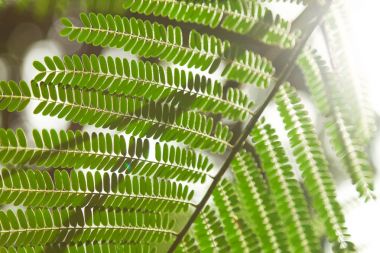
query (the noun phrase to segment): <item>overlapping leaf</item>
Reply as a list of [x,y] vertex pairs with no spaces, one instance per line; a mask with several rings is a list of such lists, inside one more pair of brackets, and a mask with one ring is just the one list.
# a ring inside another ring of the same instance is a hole
[[[43,115],[56,116],[60,118],[64,118],[69,121],[87,125],[112,129],[141,137],[151,137],[158,140],[167,142],[174,141],[182,142],[192,147],[202,149],[207,149],[219,153],[223,153],[227,147],[231,146],[228,141],[231,139],[232,135],[227,126],[220,123],[214,124],[213,119],[199,113],[183,111],[174,106],[164,103],[154,102],[128,96],[128,97],[110,94],[106,92],[96,91],[86,89],[56,86],[57,85],[32,83],[33,97],[27,86],[19,86],[13,82],[7,83],[3,82],[3,86],[12,88],[5,91],[0,95],[0,99],[4,98],[6,101],[1,109],[13,110],[17,107],[18,110],[22,110],[31,99],[39,102],[38,106],[35,108],[34,113],[42,113]],[[21,96],[14,93],[19,87],[24,87],[24,91],[29,93]],[[20,96],[24,102],[20,104]],[[23,81],[20,84],[26,85]]]
[[6,82],[4,81],[0,81],[0,110],[6,110],[10,112],[17,111],[21,111],[29,104],[31,97],[31,93],[29,88],[25,81],[22,81],[18,84],[13,81]]
[[181,1],[173,0],[126,0],[123,7],[133,12],[142,13],[146,15],[150,15],[161,16],[183,22],[190,22],[209,26],[212,28],[219,26],[229,31],[241,34],[247,34],[266,43],[271,44],[279,45],[283,47],[293,47],[298,34],[291,33],[290,22],[283,19],[278,16],[274,16],[271,11],[255,1],[238,0],[194,1],[191,2],[182,0]]
[[201,252],[209,252],[213,251],[222,252],[228,252],[231,250],[230,246],[227,242],[225,235],[223,231],[223,227],[220,220],[219,220],[216,212],[210,206],[206,206],[200,215],[199,218],[195,221],[193,229],[194,231],[194,237],[197,241],[199,245]]
[[213,193],[214,208],[210,205],[206,207],[195,222],[195,224],[179,246],[176,252],[207,252],[215,250],[219,252],[257,252],[261,251],[258,240],[251,227],[246,223],[244,218],[240,209],[240,202],[233,186],[232,183],[225,179],[220,183]]
[[189,253],[187,252],[201,253],[198,243],[195,239],[194,236],[187,234],[184,238],[181,243],[178,247],[175,252],[180,253]]
[[353,125],[350,118],[352,113],[342,93],[343,93],[336,84],[336,80],[321,57],[314,51],[306,50],[299,59],[298,62],[303,72],[306,79],[306,84],[310,90],[312,97],[316,103],[317,107],[326,118],[325,126],[330,139],[337,154],[349,174],[359,193],[366,200],[374,198],[373,191],[373,175],[374,171],[369,162],[369,158],[365,151],[366,145],[355,138],[355,125]]
[[287,83],[281,87],[275,99],[287,131],[294,155],[301,171],[305,186],[313,199],[313,205],[322,221],[326,229],[327,235],[329,239],[332,243],[336,243],[338,248],[345,249],[352,247],[351,243],[347,241],[348,236],[346,232],[344,217],[340,206],[336,199],[336,194],[335,187],[328,169],[328,164],[313,126],[307,112],[302,103],[295,90]]
[[221,40],[215,37],[204,34],[200,34],[194,30],[189,34],[189,47],[184,46],[184,38],[181,28],[169,26],[165,27],[160,24],[133,18],[129,19],[125,17],[90,13],[81,15],[81,19],[83,26],[75,26],[69,19],[61,19],[64,26],[60,35],[67,37],[72,40],[98,46],[122,48],[126,51],[145,57],[155,57],[184,66],[197,68],[212,73],[219,68],[222,62],[226,63],[222,71],[222,75],[231,80],[235,80],[242,83],[250,83],[255,84],[260,87],[265,87],[269,85],[274,70],[270,62],[266,59],[250,51],[244,50],[231,46],[229,42]]
[[0,184],[0,204],[9,204],[36,207],[85,207],[124,208],[136,210],[142,210],[166,212],[175,212],[186,211],[188,207],[194,205],[191,201],[194,192],[189,190],[188,186],[183,184],[154,178],[147,178],[114,173],[87,172],[71,170],[70,172],[56,170],[53,179],[47,171],[31,170],[12,170],[4,169],[1,171]]
[[157,243],[170,240],[176,234],[172,229],[174,222],[168,215],[154,214],[143,213],[116,209],[74,209],[70,208],[54,209],[44,209],[34,208],[23,210],[19,209],[15,212],[11,211],[0,211],[0,225],[1,229],[0,238],[0,245],[5,246],[24,246],[28,245],[33,246],[44,245],[54,243],[78,243],[102,241],[128,245],[128,243],[136,244],[137,243],[144,244]]
[[[165,68],[158,64],[147,62],[100,56],[90,55],[91,56],[83,55],[80,57],[76,55],[71,57],[65,56],[63,60],[58,57],[45,57],[44,62],[34,62],[34,66],[40,72],[35,78],[36,82],[43,80],[46,83],[63,84],[75,87],[85,88],[106,91],[112,94],[120,94],[134,96],[152,100],[169,102],[182,108],[200,110],[205,112],[220,113],[225,117],[235,120],[244,120],[250,114],[253,103],[244,92],[238,89],[230,88],[224,91],[223,87],[221,83],[192,72],[169,67]],[[224,97],[225,91],[228,94]]]
[[257,238],[250,227],[245,223],[241,216],[240,204],[234,186],[228,180],[224,179],[219,183],[218,188],[214,191],[213,195],[213,199],[221,221],[223,225],[223,230],[227,241],[231,248],[230,251],[238,253],[245,252],[259,252],[260,250],[258,243]]
[[34,143],[33,147],[28,145],[24,132],[20,128],[17,131],[0,129],[0,160],[3,164],[30,165],[35,165],[40,167],[65,168],[88,168],[107,171],[118,171],[123,172],[128,171],[134,174],[150,176],[196,182],[205,180],[207,173],[212,167],[207,157],[197,154],[193,151],[163,144],[156,143],[155,148],[155,160],[149,159],[149,141],[132,137],[127,142],[124,136],[99,133],[100,134],[75,131],[59,131],[51,130],[33,131]]
[[263,178],[252,157],[246,151],[242,151],[237,154],[232,164],[232,168],[237,182],[237,187],[240,194],[242,203],[245,208],[245,212],[250,222],[254,227],[254,231],[260,242],[262,252],[289,252],[288,246],[284,232],[282,222],[278,213],[277,214],[276,206],[267,188]]
[[72,122],[77,122],[83,125],[94,125],[98,127],[113,129],[137,136],[142,137],[151,137],[158,140],[167,142],[174,141],[182,142],[192,147],[202,149],[207,149],[219,153],[223,153],[230,145],[228,141],[231,139],[232,135],[228,127],[220,123],[214,124],[212,118],[206,116],[195,112],[184,112],[174,106],[157,102],[152,102],[132,97],[127,97],[109,94],[103,92],[84,89],[41,84],[32,84],[34,97],[41,103],[35,108],[34,113],[42,113],[43,115],[56,116]]
[[284,226],[289,242],[289,244],[293,252],[320,252],[321,250],[311,223],[311,218],[308,214],[308,207],[298,181],[297,181],[284,149],[279,141],[274,129],[268,124],[261,122],[253,131],[251,135],[256,148],[256,152],[260,155],[263,169],[268,179],[269,186],[272,194],[276,202],[276,206],[279,214],[284,221]]

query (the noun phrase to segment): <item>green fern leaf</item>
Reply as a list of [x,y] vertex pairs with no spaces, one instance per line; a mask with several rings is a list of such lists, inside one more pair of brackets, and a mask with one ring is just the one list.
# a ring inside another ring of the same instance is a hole
[[230,252],[231,249],[229,245],[223,232],[223,227],[220,220],[219,220],[216,212],[210,206],[206,206],[200,215],[199,218],[195,221],[193,229],[194,231],[194,235],[197,241],[202,252],[210,252],[214,251],[221,252]]
[[266,43],[278,45],[285,47],[293,47],[298,34],[293,34],[290,29],[290,22],[286,21],[278,16],[274,16],[271,11],[254,1],[239,0],[213,1],[195,1],[195,2],[171,0],[129,0],[124,2],[124,8],[128,9],[132,12],[136,12],[148,15],[163,16],[183,22],[190,22],[205,25],[213,28],[220,26],[226,30],[241,34],[248,34],[252,37],[256,38]]
[[241,196],[241,200],[246,209],[247,216],[249,220],[254,226],[254,231],[257,235],[261,244],[262,251],[265,252],[290,252],[289,251],[280,217],[276,211],[275,203],[273,202],[263,179],[252,157],[250,157],[248,153],[242,151],[237,154],[232,164],[232,169],[237,181],[237,186]]
[[319,64],[322,59],[317,59],[316,52],[309,49],[305,49],[299,57],[297,61],[298,65],[301,69],[305,79],[305,83],[309,89],[314,101],[316,106],[323,115],[326,116],[330,115],[331,111],[330,105],[330,101],[328,99],[328,91],[325,86],[323,78],[320,72],[327,72],[327,65],[323,64],[323,66]]
[[252,132],[253,143],[255,143],[256,151],[260,156],[263,168],[266,174],[272,194],[276,201],[276,206],[279,214],[284,221],[284,227],[289,240],[289,244],[293,252],[320,252],[320,248],[319,243],[313,231],[311,223],[311,218],[308,214],[308,208],[304,196],[290,165],[286,153],[278,139],[274,129],[268,124],[266,124],[262,121]]
[[213,199],[223,225],[223,230],[227,241],[231,248],[230,251],[233,252],[256,252],[261,250],[258,247],[256,235],[253,232],[249,227],[239,216],[240,210],[238,198],[233,185],[228,181],[224,178],[219,184],[217,188],[213,194]]
[[193,236],[192,236],[188,234],[188,235],[185,236],[183,240],[179,246],[176,251],[178,253],[186,253],[190,252],[197,253],[201,253],[201,249],[199,247],[198,243]]
[[[42,209],[34,208],[24,210],[18,209],[17,212],[7,211],[0,211],[0,223],[2,230],[0,237],[0,245],[5,246],[13,246],[11,245],[23,246],[27,245],[34,246],[56,243],[72,242],[77,243],[101,241],[108,242],[117,242],[121,244],[135,243],[146,244],[167,241],[173,238],[177,234],[172,230],[173,224],[173,220],[166,215],[143,213],[109,209],[104,210],[98,209],[72,209],[68,208],[60,209]],[[76,217],[76,219],[68,220],[69,217]]]
[[[208,149],[214,152],[223,153],[227,147],[231,147],[230,140],[232,135],[228,127],[223,125],[219,122],[215,125],[212,119],[195,112],[184,112],[174,106],[157,102],[151,102],[132,97],[127,97],[78,88],[62,87],[49,84],[42,84],[32,83],[33,96],[30,94],[29,87],[25,86],[24,91],[29,93],[22,96],[24,102],[20,104],[20,95],[14,94],[11,89],[3,92],[0,97],[6,99],[3,109],[14,110],[15,106],[20,110],[24,109],[26,103],[32,99],[39,102],[33,113],[37,114],[40,113],[44,115],[54,116],[85,125],[94,125],[98,127],[113,129],[137,136],[142,137],[150,137],[168,142],[173,141],[183,142],[191,147],[203,149]],[[16,83],[10,82],[2,84],[6,87],[18,87]]]
[[346,102],[341,96],[342,91],[335,86],[336,80],[332,75],[323,59],[314,51],[309,50],[304,52],[298,62],[306,78],[306,84],[309,88],[313,98],[316,102],[318,108],[326,118],[325,126],[330,139],[337,154],[348,172],[360,195],[366,200],[374,199],[373,188],[373,169],[369,163],[369,159],[365,151],[365,147],[355,138],[355,125],[351,125],[350,120],[352,113],[347,107]]
[[21,111],[29,104],[31,95],[30,90],[26,82],[22,81],[18,84],[13,81],[6,82],[4,81],[0,81],[0,110],[6,110],[10,112],[17,111]]
[[183,46],[183,35],[180,28],[171,26],[165,27],[157,23],[152,23],[133,18],[129,19],[124,17],[90,13],[89,15],[82,13],[81,18],[83,26],[65,26],[62,30],[61,35],[67,37],[71,40],[76,40],[81,43],[83,42],[97,46],[122,48],[126,51],[145,57],[156,57],[179,65],[198,68],[204,71],[207,70],[211,73],[217,69],[223,60],[227,65],[223,68],[222,75],[231,80],[235,80],[242,83],[253,83],[260,87],[267,87],[269,83],[274,70],[269,61],[247,50],[241,50],[231,46],[229,42],[225,41],[224,42],[214,36],[202,35],[193,30],[189,36],[189,47]]
[[186,211],[189,206],[195,206],[191,201],[194,192],[189,190],[188,186],[173,182],[151,178],[147,178],[114,173],[86,172],[73,170],[69,172],[56,170],[53,179],[47,171],[31,170],[12,170],[4,169],[1,171],[0,192],[0,204],[9,204],[36,207],[87,207],[122,208],[144,211],[167,212],[177,212]]
[[232,146],[228,141],[233,137],[228,127],[219,122],[216,125],[211,118],[205,116],[195,112],[184,112],[173,106],[156,102],[151,102],[137,98],[121,96],[77,88],[63,87],[53,85],[37,84],[32,84],[34,97],[39,101],[39,105],[35,108],[34,113],[42,113],[43,115],[56,116],[72,122],[76,122],[82,125],[94,125],[98,127],[113,129],[137,136],[142,137],[150,137],[168,142],[173,141],[183,142],[192,147],[202,149],[208,149],[214,152],[221,153],[225,152],[226,148]]
[[281,87],[276,97],[276,102],[286,128],[288,132],[288,136],[297,162],[302,172],[303,179],[306,187],[313,199],[314,206],[321,219],[322,219],[326,229],[327,235],[330,241],[337,244],[339,248],[343,249],[348,248],[350,244],[347,240],[346,229],[344,225],[344,217],[340,206],[336,199],[335,188],[328,170],[328,165],[315,131],[312,125],[311,121],[298,96],[295,90],[287,83]]
[[176,179],[182,181],[203,182],[209,174],[208,173],[212,168],[212,166],[207,158],[197,154],[193,151],[157,143],[155,146],[155,160],[149,159],[149,141],[131,137],[127,143],[123,136],[99,133],[100,134],[75,131],[62,131],[58,132],[54,130],[33,131],[34,142],[34,146],[28,146],[24,132],[19,129],[17,131],[0,129],[0,161],[4,164],[31,165],[48,168],[88,168],[109,171],[118,171],[122,172],[129,171],[134,174],[161,177],[159,178]]
[[[80,58],[76,55],[71,57],[65,56],[62,61],[59,57],[48,58],[47,56],[43,62],[34,62],[35,67],[39,72],[35,78],[36,82],[43,80],[46,83],[63,84],[75,87],[85,88],[106,91],[112,94],[120,94],[140,97],[157,101],[164,101],[169,102],[182,108],[187,108],[199,110],[207,112],[220,113],[225,117],[235,120],[244,120],[249,115],[253,113],[249,110],[254,106],[245,93],[237,89],[230,88],[224,91],[221,83],[191,72],[168,67],[166,68],[154,63],[116,58],[91,55],[90,56],[84,55]],[[224,92],[228,94],[223,98]],[[49,62],[50,69],[46,66]]]

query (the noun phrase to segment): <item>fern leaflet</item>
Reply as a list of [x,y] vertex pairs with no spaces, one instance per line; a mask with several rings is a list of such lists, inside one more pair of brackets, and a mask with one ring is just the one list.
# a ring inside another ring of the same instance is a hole
[[249,51],[236,48],[231,46],[229,42],[221,40],[213,36],[202,35],[194,30],[189,34],[189,47],[183,46],[184,37],[180,28],[171,26],[165,27],[157,23],[152,23],[138,19],[117,16],[97,14],[81,14],[82,27],[74,26],[69,19],[63,19],[62,22],[65,27],[62,30],[61,35],[67,37],[71,40],[75,40],[98,46],[122,48],[126,51],[145,57],[156,57],[160,59],[189,67],[194,67],[212,73],[218,68],[222,61],[226,61],[226,66],[223,68],[222,75],[231,80],[235,80],[242,83],[253,83],[260,87],[265,87],[269,85],[274,69],[268,60]]

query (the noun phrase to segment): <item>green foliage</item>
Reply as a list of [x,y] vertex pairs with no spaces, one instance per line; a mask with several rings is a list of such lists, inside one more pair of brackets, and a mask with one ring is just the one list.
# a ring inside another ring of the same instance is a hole
[[[321,238],[326,236],[336,251],[353,251],[356,247],[350,242],[325,155],[309,116],[295,90],[289,84],[279,85],[293,66],[293,56],[298,56],[303,40],[290,52],[296,43],[301,30],[306,37],[319,16],[312,16],[313,9],[322,10],[316,1],[292,0],[285,2],[309,4],[305,13],[313,18],[303,27],[298,18],[294,26],[261,4],[268,1],[236,0],[197,1],[183,0],[123,0],[127,18],[112,14],[124,12],[118,1],[81,1],[77,10],[102,6],[98,13],[81,13],[79,21],[63,17],[61,35],[72,41],[107,48],[118,48],[145,59],[135,60],[91,54],[47,57],[32,64],[38,73],[31,82],[0,81],[0,111],[21,112],[31,105],[34,113],[96,128],[96,132],[46,129],[29,131],[0,128],[0,163],[5,166],[0,172],[0,235],[0,252],[164,252],[169,249],[178,252],[322,252]],[[347,80],[333,73],[314,52],[306,51],[297,59],[316,105],[325,118],[325,125],[334,149],[349,173],[360,194],[368,200],[372,195],[372,175],[365,149],[373,131],[370,114],[360,96],[355,98],[355,118],[351,119],[347,101],[355,94],[333,86],[337,80]],[[272,125],[261,119],[262,110],[274,97],[288,136],[292,154],[287,154]],[[54,11],[59,4],[64,10],[71,1],[38,0],[39,8]],[[258,46],[258,50],[252,51],[240,46],[241,39]],[[257,97],[268,93],[256,111],[251,96]],[[158,17],[165,25],[143,19],[144,15]],[[288,55],[279,48],[288,48],[291,58],[282,60],[277,56]],[[320,219],[324,232],[315,227],[315,218]],[[343,75],[349,66],[343,65],[337,72]],[[273,83],[273,90],[262,91],[256,88],[266,88]],[[221,37],[236,36],[232,43]],[[214,162],[219,165],[222,157],[225,162],[214,170]],[[182,23],[193,23],[197,31]],[[366,133],[362,141],[358,128]],[[301,170],[301,178],[296,177],[297,170]],[[345,59],[340,51],[337,58]],[[273,65],[280,68],[276,73]],[[251,90],[263,92],[252,94]],[[241,138],[249,134],[248,140]]]
[[0,159],[3,164],[22,165],[35,165],[40,167],[65,168],[88,168],[107,171],[114,171],[125,172],[130,167],[135,174],[188,181],[196,182],[205,180],[208,171],[212,168],[207,158],[197,154],[193,151],[156,143],[155,148],[155,160],[149,159],[149,141],[132,137],[127,142],[124,136],[99,133],[100,134],[75,131],[59,131],[51,130],[33,131],[34,145],[32,146],[27,145],[27,141],[24,133],[20,128],[17,131],[0,129],[0,139],[1,143],[0,150],[1,155]]
[[307,112],[304,107],[294,88],[287,83],[281,87],[276,97],[276,102],[286,128],[293,152],[302,174],[305,186],[309,193],[313,199],[314,206],[320,218],[323,222],[329,239],[332,243],[336,243],[340,249],[347,249],[351,243],[347,241],[346,229],[344,226],[344,217],[340,206],[336,199],[335,187],[329,172],[328,164],[313,126]]
[[[23,246],[35,246],[53,243],[62,243],[69,242],[80,243],[100,241],[124,244],[131,242],[144,244],[150,242],[160,242],[169,240],[176,234],[172,229],[174,222],[168,215],[162,215],[154,213],[143,213],[132,211],[123,211],[116,209],[98,209],[94,210],[89,208],[83,209],[64,208],[58,209],[44,209],[34,208],[23,210],[19,209],[15,212],[11,211],[0,211],[0,223],[2,230],[0,237],[0,241],[1,245],[10,246],[14,245]],[[76,219],[69,218],[74,216]]]
[[221,222],[218,218],[217,213],[208,205],[202,212],[202,213],[194,224],[194,237],[197,239],[201,252],[210,252],[214,251],[221,252],[229,252],[231,249],[222,230],[222,226]]
[[0,81],[0,110],[6,110],[10,112],[21,111],[29,104],[31,95],[30,89],[25,81],[21,81],[19,85],[13,81],[6,82],[4,81]]
[[360,195],[366,200],[374,198],[373,189],[373,169],[369,163],[369,159],[365,151],[366,145],[362,145],[362,140],[355,138],[355,128],[350,119],[352,114],[351,109],[347,105],[346,100],[338,90],[339,89],[336,84],[336,80],[321,57],[314,51],[307,50],[303,54],[299,59],[299,64],[303,71],[306,78],[306,83],[309,88],[318,108],[326,118],[326,130],[330,138],[332,145],[356,187]]
[[274,197],[279,215],[285,220],[284,226],[292,252],[321,252],[319,243],[312,228],[311,223],[310,215],[308,215],[308,207],[298,181],[296,179],[292,168],[287,157],[284,149],[280,143],[273,127],[268,124],[261,123],[256,127],[252,133],[253,142],[262,162],[262,166],[267,176],[270,189]]
[[219,185],[217,189],[214,191],[213,198],[216,207],[219,213],[222,222],[224,234],[226,235],[226,239],[228,243],[231,247],[231,252],[247,252],[254,249],[259,250],[257,246],[257,239],[254,233],[248,225],[244,221],[240,216],[241,211],[240,209],[238,197],[232,184],[228,180],[224,179]]
[[31,207],[93,207],[116,208],[125,208],[142,211],[169,212],[175,212],[186,211],[189,206],[193,205],[191,201],[194,192],[189,190],[188,186],[183,184],[169,181],[128,175],[115,173],[108,173],[75,171],[56,170],[53,178],[47,171],[31,170],[2,169],[1,173],[0,190],[0,204],[6,204],[21,205]]
[[[225,117],[235,120],[239,119],[243,120],[247,118],[253,105],[245,93],[238,89],[230,88],[225,91],[221,83],[199,75],[176,68],[164,67],[154,63],[116,58],[92,55],[88,56],[83,54],[81,58],[75,54],[73,57],[65,56],[63,60],[58,57],[46,57],[44,62],[34,62],[35,68],[40,72],[35,78],[36,82],[43,81],[47,83],[52,83],[56,85],[61,84],[102,91],[106,91],[112,94],[134,96],[157,101],[165,101],[184,109],[193,109],[207,112],[220,113]],[[228,94],[223,97],[224,91]]]
[[100,127],[112,129],[141,137],[149,137],[163,141],[175,141],[182,142],[192,147],[211,150],[215,152],[223,153],[230,144],[227,142],[231,139],[232,135],[228,127],[220,123],[214,124],[213,120],[201,114],[194,112],[184,112],[171,105],[139,99],[139,98],[111,95],[107,93],[83,89],[41,84],[32,84],[33,93],[39,103],[33,112],[65,119],[69,121],[80,123],[82,125],[93,125]]
[[260,87],[266,87],[269,83],[274,70],[269,61],[262,57],[250,51],[244,50],[234,47],[227,41],[223,41],[216,37],[198,33],[194,29],[190,32],[188,41],[189,47],[184,46],[184,37],[181,28],[170,26],[166,27],[157,23],[153,23],[139,19],[116,16],[90,13],[89,15],[82,13],[81,18],[83,26],[76,26],[68,19],[61,19],[64,26],[60,34],[72,40],[97,46],[121,48],[132,53],[148,58],[154,57],[183,66],[198,68],[204,71],[208,70],[209,74],[215,72],[219,67],[223,61],[227,64],[222,69],[222,76],[239,82],[255,84]]
[[271,11],[254,1],[238,0],[196,1],[192,2],[183,0],[179,1],[173,0],[124,0],[124,8],[128,9],[132,12],[142,13],[146,15],[151,15],[167,17],[178,21],[195,23],[209,26],[212,28],[219,26],[226,30],[241,34],[249,34],[250,36],[269,44],[279,45],[286,48],[293,47],[297,38],[298,34],[291,31],[289,22],[278,16],[274,16]]
[[241,200],[246,210],[246,215],[250,223],[254,226],[254,230],[259,238],[261,245],[262,252],[274,252],[278,251],[285,252],[289,252],[289,250],[283,228],[283,225],[279,215],[276,210],[275,204],[269,191],[262,175],[258,169],[252,157],[248,153],[241,151],[236,157],[232,165],[232,169],[236,178],[238,190],[241,196]]

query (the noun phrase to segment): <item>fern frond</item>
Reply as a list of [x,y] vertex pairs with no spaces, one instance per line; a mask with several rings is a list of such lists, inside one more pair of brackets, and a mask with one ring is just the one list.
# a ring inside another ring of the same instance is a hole
[[[54,243],[77,243],[101,241],[108,242],[116,242],[125,244],[132,243],[148,244],[168,241],[173,238],[176,234],[172,229],[174,222],[168,215],[153,214],[106,209],[107,210],[79,209],[64,208],[62,209],[42,209],[35,208],[23,210],[18,209],[17,212],[7,211],[0,211],[0,224],[2,229],[0,235],[0,245],[7,246],[42,245]],[[70,217],[75,217],[75,219],[67,219]]]
[[311,223],[311,218],[308,214],[308,208],[303,193],[290,165],[286,154],[273,128],[269,124],[265,124],[263,120],[253,131],[251,135],[256,148],[256,151],[260,156],[263,168],[267,176],[271,192],[275,199],[278,212],[284,221],[284,227],[290,243],[289,244],[293,252],[320,252],[321,250]]
[[227,241],[231,248],[231,252],[257,252],[254,250],[258,250],[257,239],[255,235],[251,229],[247,226],[239,216],[240,210],[238,203],[238,197],[236,193],[233,185],[225,179],[221,182],[220,182],[217,188],[213,193],[213,199],[223,225],[223,230]]
[[167,0],[129,0],[124,2],[124,7],[132,12],[141,13],[147,15],[163,16],[183,22],[190,22],[200,24],[214,28],[219,26],[226,30],[241,34],[247,34],[266,43],[279,45],[286,48],[293,47],[297,36],[290,31],[290,22],[286,21],[278,16],[274,16],[269,9],[265,8],[255,1],[238,0],[214,1],[197,1],[191,2],[187,1]]
[[193,226],[194,236],[197,241],[202,252],[209,252],[213,251],[222,252],[230,252],[231,249],[229,244],[228,244],[224,233],[222,224],[218,217],[217,213],[210,206],[206,206],[198,218],[195,222]]
[[207,158],[197,154],[194,151],[157,143],[155,146],[155,160],[149,159],[149,141],[131,137],[128,142],[123,136],[99,133],[100,134],[75,131],[62,131],[58,132],[54,130],[33,131],[34,142],[34,146],[28,146],[25,134],[20,128],[17,131],[0,129],[0,160],[3,164],[34,165],[41,167],[64,168],[88,168],[107,171],[118,171],[122,172],[129,171],[134,174],[151,176],[153,175],[162,178],[176,179],[182,181],[189,181],[196,182],[205,180],[207,173],[212,167]]
[[[103,92],[84,89],[58,86],[51,84],[42,84],[32,83],[33,96],[30,94],[21,95],[17,94],[11,90],[3,91],[0,98],[6,100],[2,109],[12,110],[17,106],[18,110],[23,109],[26,102],[33,100],[39,102],[38,106],[34,110],[35,115],[40,113],[44,115],[54,116],[85,125],[94,125],[98,127],[113,129],[137,136],[142,137],[150,137],[168,142],[173,141],[182,142],[192,147],[202,149],[207,149],[219,153],[225,152],[226,148],[232,146],[229,142],[232,136],[228,127],[219,122],[215,125],[213,119],[195,112],[184,112],[176,107],[165,104],[143,100],[137,98],[112,95]],[[3,83],[3,86],[12,87],[16,90],[19,86],[13,82]],[[20,101],[26,101],[21,104]]]
[[310,89],[313,99],[317,101],[317,107],[323,113],[326,118],[325,125],[333,147],[351,178],[361,196],[366,200],[374,198],[373,189],[373,169],[369,163],[369,159],[364,149],[365,149],[355,137],[355,126],[350,123],[350,119],[352,112],[347,108],[346,101],[342,101],[342,92],[336,85],[336,80],[321,57],[314,51],[309,50],[304,52],[302,57],[299,60],[299,64],[306,78],[306,84]]
[[113,173],[87,172],[71,170],[70,172],[56,170],[53,179],[47,171],[31,170],[12,170],[4,169],[1,171],[0,192],[0,204],[9,204],[36,207],[89,207],[120,208],[138,210],[142,210],[161,212],[177,212],[186,211],[189,206],[195,206],[191,201],[194,192],[189,190],[188,186],[179,183],[162,180]]
[[237,186],[241,196],[242,204],[245,206],[247,215],[251,223],[254,224],[254,232],[258,237],[261,244],[261,248],[263,252],[289,252],[288,246],[286,241],[286,237],[283,230],[283,224],[276,210],[275,204],[271,198],[262,176],[253,159],[248,153],[242,151],[237,154],[232,164],[232,169],[237,181]]
[[324,83],[322,72],[327,73],[327,65],[322,63],[322,59],[318,56],[317,56],[316,52],[310,49],[305,49],[302,53],[297,59],[297,63],[301,70],[305,79],[305,83],[308,88],[317,108],[319,109],[323,116],[330,116],[331,112],[330,102],[328,98],[328,93],[329,91]]
[[[207,112],[220,113],[225,117],[235,120],[244,120],[250,114],[253,103],[246,94],[238,89],[230,88],[224,91],[221,83],[191,72],[169,67],[165,68],[159,65],[154,63],[116,58],[91,55],[82,55],[81,58],[76,55],[72,56],[65,56],[63,60],[58,57],[45,57],[44,62],[34,62],[34,66],[39,72],[35,78],[36,82],[43,80],[46,83],[63,84],[75,87],[85,88],[106,91],[112,94],[120,94],[144,98],[156,101],[160,101],[169,102],[182,108],[199,110]],[[225,91],[227,93],[226,97],[222,97]]]
[[271,64],[268,60],[249,51],[231,47],[230,43],[226,41],[222,41],[214,36],[202,35],[193,30],[189,36],[189,47],[185,47],[183,44],[184,37],[180,28],[171,26],[165,27],[157,23],[152,23],[138,19],[115,16],[90,13],[89,15],[82,13],[81,18],[83,26],[74,26],[69,19],[62,19],[63,27],[61,35],[70,39],[98,46],[122,48],[126,51],[130,51],[135,54],[145,57],[156,57],[179,65],[198,68],[202,70],[207,70],[211,73],[215,71],[220,65],[223,60],[227,65],[223,68],[222,75],[229,79],[244,83],[253,83],[260,87],[264,87],[268,86],[274,70]]
[[214,124],[213,119],[195,112],[184,112],[173,106],[156,102],[151,102],[137,98],[112,95],[106,93],[76,88],[64,87],[42,84],[32,84],[33,92],[35,98],[39,103],[33,113],[42,113],[43,115],[56,116],[72,122],[76,122],[82,125],[93,125],[100,127],[114,129],[136,136],[143,137],[151,137],[158,140],[167,142],[174,141],[182,142],[194,148],[206,149],[219,153],[224,153],[227,148],[231,146],[229,142],[232,136],[229,128],[220,122]]
[[338,108],[334,108],[335,114],[334,121],[326,122],[327,133],[328,131],[332,143],[338,156],[343,162],[348,171],[353,183],[356,185],[356,188],[360,195],[362,197],[366,200],[375,199],[374,191],[374,184],[373,180],[374,176],[374,171],[369,162],[369,158],[364,149],[361,145],[358,145],[352,137],[353,134],[345,124],[344,117]]
[[335,187],[328,169],[328,164],[313,126],[307,112],[304,108],[302,103],[295,90],[288,83],[280,87],[279,91],[275,99],[277,104],[278,109],[284,122],[293,151],[293,153],[300,168],[305,185],[310,194],[313,199],[314,207],[322,220],[326,229],[327,235],[330,241],[337,244],[342,249],[347,248],[350,244],[347,239],[344,217],[340,206],[336,199]]
[[104,242],[93,242],[95,243],[73,244],[54,244],[35,246],[30,246],[18,247],[12,246],[7,248],[5,247],[0,247],[0,252],[3,253],[41,253],[39,252],[54,253],[60,252],[71,253],[96,252],[109,253],[121,252],[128,253],[142,253],[146,252],[149,253],[153,253],[157,252],[157,248],[144,244],[123,244]]
[[175,252],[180,253],[186,253],[190,252],[195,253],[201,253],[201,249],[199,247],[198,243],[192,235],[187,234],[184,238],[180,245],[178,247]]
[[13,81],[6,82],[4,81],[0,81],[0,110],[6,110],[10,112],[18,111],[22,111],[29,103],[31,99],[31,93],[29,88],[26,82],[22,81],[18,84]]

